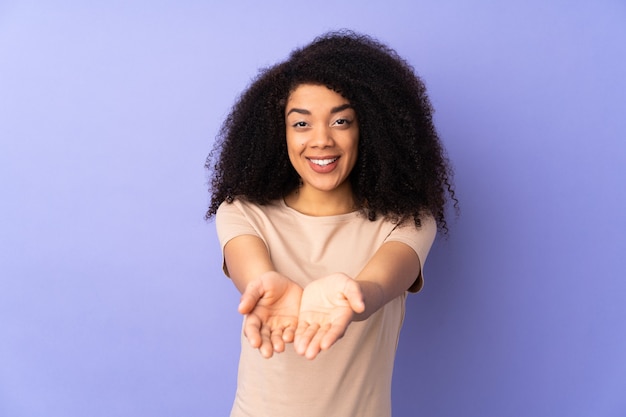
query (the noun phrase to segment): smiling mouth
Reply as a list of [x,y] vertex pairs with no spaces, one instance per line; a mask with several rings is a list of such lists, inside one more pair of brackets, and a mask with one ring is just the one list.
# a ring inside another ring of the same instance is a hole
[[309,158],[309,161],[319,166],[321,166],[323,167],[331,164],[338,160],[338,157],[334,157],[336,158],[322,159],[313,159]]

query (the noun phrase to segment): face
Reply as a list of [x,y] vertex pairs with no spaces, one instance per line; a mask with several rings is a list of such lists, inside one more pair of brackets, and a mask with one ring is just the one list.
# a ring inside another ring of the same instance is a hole
[[285,112],[286,122],[286,133],[288,153],[291,163],[302,179],[301,193],[314,192],[342,192],[351,193],[350,182],[346,181],[356,162],[359,136],[359,129],[356,114],[349,101],[326,86],[303,84],[292,91],[288,99]]

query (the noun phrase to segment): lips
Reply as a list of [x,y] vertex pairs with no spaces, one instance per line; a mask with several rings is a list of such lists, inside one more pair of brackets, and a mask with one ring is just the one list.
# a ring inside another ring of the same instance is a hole
[[326,158],[322,159],[314,158],[308,158],[308,160],[314,164],[318,165],[322,167],[326,166],[337,161],[338,157],[333,157],[335,158]]
[[306,158],[312,170],[317,173],[323,174],[328,173],[334,170],[337,166],[337,162],[339,159],[338,155],[334,157],[308,157]]

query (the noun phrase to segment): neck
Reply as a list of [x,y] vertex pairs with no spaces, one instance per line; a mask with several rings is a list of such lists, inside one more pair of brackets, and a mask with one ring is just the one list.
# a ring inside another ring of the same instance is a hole
[[331,191],[324,191],[312,189],[311,187],[303,186],[286,196],[284,200],[287,205],[301,213],[312,216],[329,216],[349,213],[356,210],[354,198],[349,183],[345,187],[341,187]]

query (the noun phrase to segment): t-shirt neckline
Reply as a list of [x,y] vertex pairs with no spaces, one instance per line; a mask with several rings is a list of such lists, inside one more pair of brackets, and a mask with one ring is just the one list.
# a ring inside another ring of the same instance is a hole
[[333,222],[338,221],[349,220],[353,219],[359,215],[359,211],[357,210],[347,213],[340,214],[334,215],[316,216],[305,214],[287,205],[283,198],[279,198],[279,204],[281,208],[301,218],[309,221],[318,222]]

